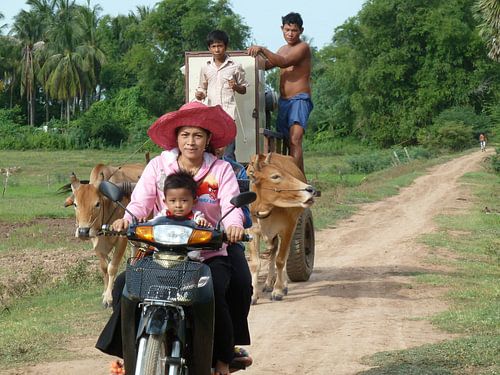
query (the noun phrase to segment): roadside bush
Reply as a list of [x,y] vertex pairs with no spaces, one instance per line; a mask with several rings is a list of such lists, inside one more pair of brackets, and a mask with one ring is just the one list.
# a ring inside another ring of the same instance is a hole
[[116,115],[113,103],[107,101],[104,101],[93,104],[91,108],[78,119],[72,122],[68,134],[76,147],[85,148],[98,145],[107,146],[118,146],[127,138],[127,130],[120,121],[119,116]]
[[4,123],[0,125],[0,134],[3,134],[0,138],[0,149],[19,150],[37,149],[48,150],[59,150],[68,149],[70,145],[65,135],[52,131],[45,132],[42,128],[33,127],[25,125],[19,125],[12,123]]
[[432,158],[436,156],[436,153],[424,147],[420,146],[416,146],[416,147],[407,148],[411,158],[416,159],[428,159]]
[[500,149],[497,148],[496,150],[496,154],[491,157],[491,164],[493,169],[496,173],[500,173]]
[[417,133],[417,137],[419,144],[432,150],[440,150],[461,151],[470,147],[475,143],[474,132],[471,126],[468,126],[461,122],[446,121],[443,123],[437,122],[429,128],[422,129]]
[[348,157],[347,160],[348,164],[350,165],[353,172],[359,172],[364,174],[368,174],[373,172],[378,171],[391,166],[393,162],[389,150],[385,150],[383,151],[377,151]]
[[435,118],[434,123],[439,124],[444,124],[448,122],[455,123],[461,123],[466,126],[470,126],[477,135],[482,132],[483,133],[487,133],[490,128],[491,128],[492,124],[490,117],[484,114],[476,114],[472,107],[453,107],[443,111]]
[[343,137],[339,138],[331,129],[309,134],[307,132],[303,143],[304,151],[309,152],[316,152],[327,153],[331,155],[358,154],[366,152],[370,147],[361,143],[360,141],[350,137]]
[[124,143],[130,143],[129,135],[133,133],[133,142],[137,142],[143,139],[137,139],[137,133],[143,134],[146,138],[146,125],[151,123],[147,112],[140,104],[140,98],[139,91],[135,88],[121,90],[112,98],[101,101],[95,104],[78,119],[72,123],[68,133],[72,143],[75,147],[82,148],[92,148],[115,147],[120,146]]
[[0,125],[7,124],[7,123],[21,125],[26,124],[27,122],[25,117],[20,106],[15,106],[14,108],[10,109],[0,109]]
[[484,132],[487,137],[489,142],[500,142],[500,103],[491,105],[486,108],[486,113],[488,113],[490,119],[492,124],[491,128]]

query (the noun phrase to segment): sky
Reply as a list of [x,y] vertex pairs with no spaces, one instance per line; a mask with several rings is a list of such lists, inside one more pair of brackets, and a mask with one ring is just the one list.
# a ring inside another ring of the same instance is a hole
[[[367,0],[230,0],[233,11],[243,17],[244,22],[251,28],[253,38],[252,43],[263,45],[274,51],[284,44],[280,28],[281,24],[281,17],[290,12],[299,12],[304,20],[304,35],[311,41],[311,45],[320,49],[330,43],[335,28],[345,22],[348,18],[356,15]],[[91,5],[100,4],[103,9],[102,15],[107,14],[114,16],[121,14],[127,14],[131,11],[135,11],[138,5],[153,6],[159,0],[91,0]],[[14,16],[22,9],[28,9],[24,0],[6,0],[1,2],[0,11],[5,17],[0,24],[6,23],[10,25]],[[85,0],[76,0],[80,4],[85,4]]]

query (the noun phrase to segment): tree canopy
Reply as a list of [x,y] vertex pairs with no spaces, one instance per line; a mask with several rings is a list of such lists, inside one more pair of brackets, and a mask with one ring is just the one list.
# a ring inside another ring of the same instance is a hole
[[488,59],[485,44],[479,35],[472,11],[473,0],[417,0],[409,2],[402,0],[372,0],[367,2],[359,14],[336,29],[331,45],[319,52],[319,62],[315,74],[315,89],[316,109],[313,116],[317,129],[328,129],[341,135],[352,134],[385,146],[394,144],[415,143],[418,129],[431,125],[434,118],[442,111],[457,106],[471,106],[480,113],[488,104],[499,101],[500,65]]
[[[239,50],[248,47],[252,29],[232,10],[230,0],[162,0],[153,7],[138,7],[127,15],[112,16],[103,15],[100,5],[91,6],[89,0],[78,3],[74,0],[28,0],[29,10],[19,12],[10,30],[0,24],[0,108],[15,111],[17,119],[25,118],[27,123],[36,126],[60,120],[79,128],[78,144],[89,137],[105,135],[100,144],[119,144],[132,140],[133,130],[144,128],[147,118],[153,118],[181,106],[184,96],[184,81],[180,68],[184,63],[184,51],[206,50],[205,38],[208,32],[216,28],[225,30],[230,35],[230,49]],[[383,146],[418,143],[430,136],[425,130],[464,123],[476,130],[468,121],[478,115],[498,119],[500,97],[499,31],[500,13],[498,0],[368,0],[359,13],[334,30],[331,43],[320,50],[313,49],[313,69],[312,80],[314,108],[306,135],[327,134],[334,137],[352,137]],[[116,133],[120,139],[106,140],[110,135],[104,128],[119,118],[127,129]],[[124,119],[102,113],[110,108],[122,108],[123,112],[139,114],[136,123],[130,115]],[[439,120],[447,110],[455,113],[452,124]],[[275,85],[278,77],[274,71],[268,76]],[[19,106],[25,116],[17,116]],[[92,129],[92,133],[84,134],[83,129]],[[481,126],[488,127],[487,122],[480,121]]]

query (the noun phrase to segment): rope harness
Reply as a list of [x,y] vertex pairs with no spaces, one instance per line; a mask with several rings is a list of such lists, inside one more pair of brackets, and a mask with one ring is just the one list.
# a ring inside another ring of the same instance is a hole
[[273,191],[279,193],[285,191],[305,191],[314,194],[315,190],[313,188],[309,187],[301,189],[286,189],[270,188],[260,187],[262,188],[260,189]]

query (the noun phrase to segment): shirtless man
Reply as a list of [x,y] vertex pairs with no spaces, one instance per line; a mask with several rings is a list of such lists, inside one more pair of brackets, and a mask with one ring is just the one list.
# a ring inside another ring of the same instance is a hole
[[261,53],[266,59],[266,70],[275,67],[280,67],[280,90],[279,109],[277,123],[277,129],[284,134],[289,143],[290,152],[299,167],[304,172],[302,143],[303,135],[306,128],[309,115],[312,109],[310,78],[311,74],[311,51],[309,45],[300,39],[303,29],[303,22],[300,14],[292,12],[283,17],[281,27],[286,44],[275,53],[262,46],[254,45],[248,48],[248,54],[254,57]]
[[479,136],[480,148],[482,152],[485,152],[486,150],[486,143],[487,139],[485,135],[482,132]]

